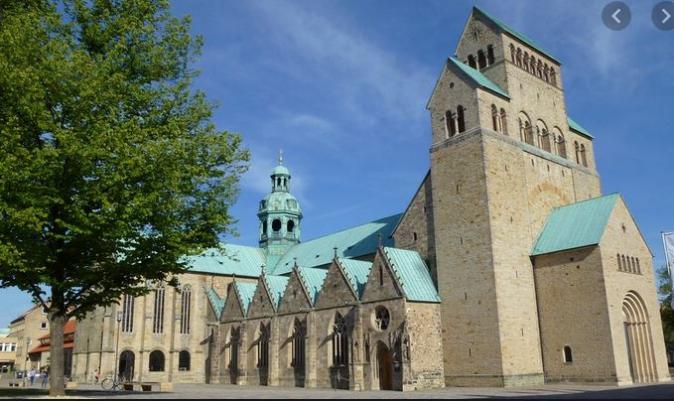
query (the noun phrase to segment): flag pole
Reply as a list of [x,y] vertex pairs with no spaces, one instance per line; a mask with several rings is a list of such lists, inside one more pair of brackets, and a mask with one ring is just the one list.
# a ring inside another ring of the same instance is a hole
[[671,299],[670,303],[672,308],[674,309],[674,282],[672,276],[671,266],[670,262],[668,249],[667,244],[665,238],[666,235],[670,235],[674,234],[674,232],[661,232],[663,247],[665,255],[665,259],[669,276],[670,286]]

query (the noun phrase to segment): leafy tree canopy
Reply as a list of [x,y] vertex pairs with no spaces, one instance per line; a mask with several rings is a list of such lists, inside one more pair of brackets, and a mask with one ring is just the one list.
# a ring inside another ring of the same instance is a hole
[[50,316],[79,317],[98,306],[113,303],[124,293],[142,294],[146,280],[167,280],[186,269],[182,257],[218,244],[220,234],[232,233],[233,220],[228,211],[236,198],[238,179],[245,170],[249,156],[238,135],[217,129],[211,120],[214,106],[203,93],[191,87],[197,72],[191,66],[201,51],[202,38],[190,36],[190,19],[172,16],[167,0],[0,0],[0,286],[17,286],[49,306]]

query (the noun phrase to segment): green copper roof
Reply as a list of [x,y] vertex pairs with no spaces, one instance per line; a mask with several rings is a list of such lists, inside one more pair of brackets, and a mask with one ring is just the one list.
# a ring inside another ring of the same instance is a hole
[[283,175],[290,176],[290,172],[289,171],[286,167],[282,165],[279,165],[275,167],[272,173],[273,176],[278,175]]
[[495,83],[488,78],[478,70],[473,68],[468,65],[463,63],[454,57],[449,58],[450,63],[454,64],[465,73],[475,82],[481,87],[489,90],[497,94],[510,99],[509,95],[500,87]]
[[261,265],[265,263],[265,258],[264,251],[259,248],[228,244],[226,244],[224,254],[217,249],[208,249],[200,255],[187,257],[190,271],[194,272],[240,276],[247,277],[259,277],[261,270]]
[[338,260],[348,277],[351,284],[359,299],[362,295],[372,266],[371,262],[362,261],[353,259],[347,259],[339,258]]
[[264,277],[266,280],[269,291],[274,303],[274,307],[278,308],[289,279],[288,277],[278,276],[273,276],[265,275]]
[[477,7],[473,7],[474,11],[482,15],[491,21],[496,25],[502,30],[526,44],[544,54],[551,59],[561,64],[561,62],[556,58],[544,49],[534,41],[523,34],[513,29],[498,19],[490,15],[484,11]]
[[219,318],[225,305],[225,300],[219,297],[216,291],[212,288],[205,289],[209,301],[215,312],[217,317]]
[[274,275],[282,275],[291,272],[294,264],[294,258],[297,258],[297,264],[304,267],[314,267],[328,265],[334,257],[334,248],[337,247],[337,256],[344,258],[353,258],[376,252],[380,236],[383,245],[392,245],[394,241],[390,237],[395,226],[402,215],[397,214],[388,217],[347,229],[292,246],[281,258],[272,270]]
[[246,314],[254,296],[257,285],[256,283],[249,283],[235,282],[234,288],[241,304],[243,311],[244,315]]
[[312,304],[315,304],[324,281],[327,274],[327,270],[323,269],[308,268],[304,268],[298,267],[298,271],[301,279],[303,280],[305,287],[309,293]]
[[397,276],[399,281],[403,288],[405,298],[411,301],[432,302],[441,302],[427,267],[418,252],[414,251],[385,247],[384,252]]
[[619,197],[618,193],[579,202],[554,209],[551,213],[532,251],[533,256],[562,251],[599,244],[613,209]]
[[594,138],[586,129],[579,125],[579,124],[569,117],[567,117],[568,121],[569,128],[579,133],[592,139]]

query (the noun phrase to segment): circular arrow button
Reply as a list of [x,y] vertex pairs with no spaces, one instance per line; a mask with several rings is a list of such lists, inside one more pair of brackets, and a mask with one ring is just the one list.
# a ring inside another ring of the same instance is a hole
[[613,30],[618,31],[625,29],[629,24],[631,20],[631,12],[627,4],[621,1],[613,1],[605,6],[602,12],[602,19],[606,27]]
[[664,1],[659,3],[653,8],[652,15],[652,20],[655,26],[659,29],[664,31],[668,31],[674,29],[674,2],[670,1]]

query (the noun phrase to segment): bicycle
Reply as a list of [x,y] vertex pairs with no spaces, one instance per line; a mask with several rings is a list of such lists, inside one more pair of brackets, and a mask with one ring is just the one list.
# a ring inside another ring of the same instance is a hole
[[101,381],[101,386],[104,390],[113,391],[117,391],[122,389],[123,382],[117,378],[116,378],[111,375],[109,375]]

